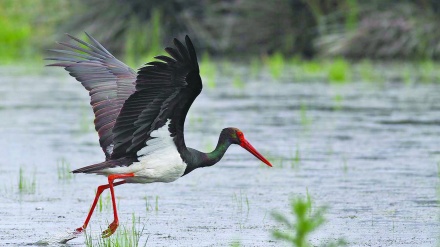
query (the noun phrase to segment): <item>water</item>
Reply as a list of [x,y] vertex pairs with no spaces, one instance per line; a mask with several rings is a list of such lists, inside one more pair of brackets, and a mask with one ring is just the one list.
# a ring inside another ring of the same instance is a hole
[[[123,185],[116,188],[120,221],[122,225],[130,225],[133,212],[141,221],[141,227],[146,226],[140,243],[148,239],[147,246],[227,246],[236,241],[245,246],[284,246],[271,238],[270,230],[279,226],[270,217],[272,210],[289,213],[289,197],[310,193],[316,206],[327,206],[327,223],[313,234],[312,243],[343,237],[353,246],[434,246],[438,241],[438,173],[440,129],[440,85],[422,84],[417,85],[352,83],[340,86],[318,83],[283,83],[271,82],[266,78],[247,81],[243,88],[233,87],[231,79],[224,78],[214,89],[207,86],[191,108],[186,127],[187,146],[209,152],[215,145],[221,129],[230,126],[240,128],[251,143],[274,164],[273,168],[267,167],[238,146],[231,147],[221,162],[213,167],[199,169],[170,184]],[[57,170],[61,159],[65,159],[73,169],[102,161],[104,157],[92,124],[93,116],[89,107],[87,92],[73,79],[56,69],[32,75],[3,68],[0,74],[0,246],[21,246],[64,234],[82,225],[92,201],[97,186],[106,182],[106,177],[80,174],[69,180],[59,180]],[[113,220],[111,207],[104,205],[102,211],[96,211],[89,225],[96,234]],[[36,192],[32,194],[18,193],[19,167],[25,168],[24,175],[31,182],[35,177]],[[67,246],[84,246],[84,236],[68,242]],[[106,204],[108,195],[106,191],[103,195]],[[145,197],[149,197],[147,209]]]

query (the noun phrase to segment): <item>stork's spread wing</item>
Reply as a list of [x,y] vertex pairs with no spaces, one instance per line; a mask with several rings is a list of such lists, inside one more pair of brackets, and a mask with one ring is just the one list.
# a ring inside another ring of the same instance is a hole
[[135,90],[136,73],[126,65],[117,59],[92,37],[85,33],[94,45],[87,43],[72,36],[67,35],[79,44],[75,45],[64,43],[59,43],[63,46],[72,50],[50,50],[65,55],[61,57],[48,58],[46,59],[58,61],[47,66],[58,66],[63,67],[87,89],[91,98],[91,103],[95,116],[95,128],[99,135],[100,144],[105,154],[107,159],[110,158],[113,142],[113,135],[112,131],[117,117],[125,101]]
[[185,37],[186,48],[179,40],[174,39],[174,43],[177,49],[169,48],[165,49],[171,57],[163,56],[156,56],[160,61],[151,62],[139,70],[136,82],[136,92],[126,100],[117,119],[113,130],[114,138],[114,148],[111,157],[113,159],[130,156],[136,156],[138,151],[146,146],[146,142],[154,137],[150,136],[151,132],[164,126],[167,121],[171,119],[168,129],[175,142],[183,141],[183,127],[186,115],[189,108],[194,100],[202,90],[202,85],[195,50],[191,41],[188,36]]

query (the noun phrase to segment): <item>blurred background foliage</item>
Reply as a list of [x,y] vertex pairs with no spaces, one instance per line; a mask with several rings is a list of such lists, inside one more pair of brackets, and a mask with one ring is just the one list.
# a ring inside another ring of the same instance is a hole
[[308,58],[322,58],[343,57],[351,59],[420,60],[436,60],[440,58],[440,32],[436,31],[440,23],[440,0],[372,0],[368,1],[354,0],[278,0],[266,1],[244,0],[205,0],[201,1],[191,0],[80,0],[76,1],[60,0],[0,0],[0,63],[40,59],[44,54],[44,48],[53,47],[53,40],[64,40],[66,32],[83,37],[83,31],[87,31],[100,41],[117,56],[121,56],[133,63],[144,60],[154,54],[162,53],[162,46],[169,45],[172,38],[189,34],[199,49],[213,57],[226,56],[234,58],[276,56]]

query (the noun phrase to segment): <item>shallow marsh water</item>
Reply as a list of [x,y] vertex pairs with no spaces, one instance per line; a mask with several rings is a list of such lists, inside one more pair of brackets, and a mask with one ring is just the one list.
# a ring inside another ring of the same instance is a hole
[[[345,238],[351,246],[432,246],[438,243],[439,227],[438,197],[440,149],[440,85],[430,84],[407,85],[392,83],[351,83],[337,86],[324,83],[270,82],[268,78],[246,80],[244,85],[237,88],[229,78],[220,79],[214,89],[206,87],[191,109],[186,123],[186,140],[188,146],[209,152],[215,145],[221,128],[232,126],[240,128],[252,144],[274,164],[274,168],[268,168],[238,146],[231,147],[221,162],[212,168],[199,169],[170,184],[124,185],[116,188],[121,225],[129,224],[133,213],[141,219],[141,227],[145,227],[140,243],[144,243],[148,238],[147,246],[226,246],[238,241],[244,246],[284,246],[272,240],[270,231],[278,226],[270,217],[271,210],[289,213],[289,200],[292,196],[310,194],[316,206],[327,206],[327,224],[313,233],[312,242],[317,243],[340,237]],[[49,69],[45,73],[27,74],[8,68],[0,68],[0,246],[21,246],[70,231],[82,224],[93,198],[96,187],[107,182],[104,176],[76,174],[72,179],[59,179],[57,169],[64,158],[72,169],[102,161],[103,157],[92,122],[93,116],[88,104],[88,95],[81,85],[61,71]],[[104,229],[113,218],[110,206],[104,206],[102,212],[96,211],[91,221],[92,230]],[[24,177],[31,181],[35,178],[36,192],[32,194],[20,193],[18,189],[19,167],[25,168]],[[84,246],[84,236],[70,241],[66,246]],[[149,198],[147,211],[145,196]]]

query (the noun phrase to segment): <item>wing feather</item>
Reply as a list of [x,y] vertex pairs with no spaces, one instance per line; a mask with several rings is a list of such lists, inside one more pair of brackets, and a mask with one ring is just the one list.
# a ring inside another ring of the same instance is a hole
[[171,57],[165,56],[160,56],[154,57],[159,60],[147,64],[139,70],[136,80],[136,92],[129,97],[124,104],[117,119],[113,129],[114,137],[114,147],[111,159],[117,159],[124,157],[137,156],[138,151],[147,145],[147,141],[153,139],[150,134],[155,130],[161,128],[170,118],[171,122],[169,129],[171,136],[183,139],[183,135],[178,134],[183,132],[183,125],[188,109],[194,100],[202,90],[202,85],[195,50],[188,36],[186,36],[186,47],[178,40],[174,39],[175,48],[166,47],[165,50]]
[[66,49],[55,49],[49,50],[62,56],[46,58],[46,60],[58,61],[47,66],[56,66],[63,67],[85,87],[88,91],[91,99],[90,103],[93,109],[95,116],[95,128],[98,133],[100,144],[108,160],[111,156],[110,147],[113,143],[113,127],[124,103],[135,91],[136,73],[125,64],[118,60],[90,35],[86,33],[87,36],[93,44],[89,43],[67,34],[76,44],[64,43],[62,42],[58,43]]

